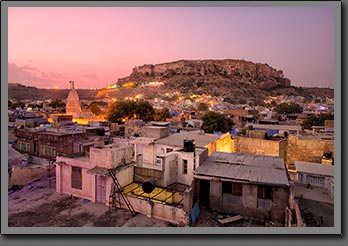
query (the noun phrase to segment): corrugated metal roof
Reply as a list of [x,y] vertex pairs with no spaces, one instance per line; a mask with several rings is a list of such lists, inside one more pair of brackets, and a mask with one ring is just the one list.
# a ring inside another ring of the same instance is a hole
[[194,171],[195,175],[200,175],[224,178],[233,179],[255,183],[260,183],[278,185],[284,185],[288,186],[289,184],[287,173],[283,159],[281,157],[256,155],[241,153],[233,153],[215,152],[209,157]]
[[160,144],[172,146],[183,146],[183,141],[186,139],[194,139],[195,143],[195,146],[199,147],[203,147],[210,143],[215,141],[221,138],[217,135],[211,134],[203,134],[187,132],[183,132],[185,133],[179,133],[173,134],[169,136],[155,141],[156,144]]
[[302,172],[312,174],[314,174],[326,176],[334,176],[334,166],[325,164],[317,163],[305,162],[299,161],[295,161],[295,165],[297,172]]

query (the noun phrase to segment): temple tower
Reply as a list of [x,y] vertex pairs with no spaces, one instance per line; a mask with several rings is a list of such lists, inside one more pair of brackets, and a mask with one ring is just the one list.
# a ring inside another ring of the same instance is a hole
[[74,118],[79,118],[81,113],[81,110],[79,98],[78,94],[74,86],[74,81],[71,81],[69,82],[71,87],[67,98],[66,109],[66,114],[74,116],[72,117]]

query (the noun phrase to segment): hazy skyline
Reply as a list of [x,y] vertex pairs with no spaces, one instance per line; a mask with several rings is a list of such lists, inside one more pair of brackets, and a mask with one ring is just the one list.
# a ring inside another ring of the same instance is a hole
[[51,7],[10,7],[8,15],[8,66],[9,83],[20,83],[43,88],[50,87],[69,88],[69,81],[74,80],[77,88],[104,87],[131,73],[134,66],[161,63],[184,59],[242,59],[254,62],[266,63],[279,70],[283,70],[285,76],[291,80],[292,85],[303,86],[334,87],[334,22],[333,9],[326,7],[260,7],[256,8],[246,7],[189,7]]

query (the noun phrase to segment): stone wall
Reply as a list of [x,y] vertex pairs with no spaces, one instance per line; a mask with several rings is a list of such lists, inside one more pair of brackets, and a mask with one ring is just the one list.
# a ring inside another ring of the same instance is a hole
[[10,175],[9,173],[8,186],[9,188],[14,185],[25,185],[37,180],[51,176],[55,175],[55,166],[51,164],[51,168],[50,170],[48,165],[36,165],[34,166],[12,166],[11,173]]
[[334,154],[334,140],[323,140],[309,139],[311,140],[305,139],[300,139],[294,136],[289,136],[288,140],[288,144],[286,156],[285,161],[288,164],[294,164],[294,161],[317,162],[321,163],[322,157],[324,152],[330,151]]
[[286,152],[286,139],[280,140],[280,141],[251,138],[241,137],[237,136],[234,140],[234,147],[233,151],[235,152],[239,152],[253,154],[261,155],[280,156],[284,157]]
[[226,152],[231,153],[233,148],[232,146],[232,144],[233,146],[231,137],[229,133],[227,133],[223,135],[216,141],[215,140],[216,151],[219,152]]

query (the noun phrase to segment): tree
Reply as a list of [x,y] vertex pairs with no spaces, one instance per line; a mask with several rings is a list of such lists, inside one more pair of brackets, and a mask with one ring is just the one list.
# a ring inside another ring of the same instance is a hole
[[8,108],[12,108],[12,103],[9,99],[8,102]]
[[137,119],[141,119],[145,121],[150,121],[154,119],[155,111],[151,104],[147,101],[143,100],[134,101],[128,100],[124,100],[122,101],[118,101],[111,104],[108,109],[106,116],[107,120],[114,122],[121,123],[125,121],[125,120],[137,118]]
[[14,102],[11,106],[13,110],[14,109],[19,108],[24,109],[25,105],[25,103],[20,101],[19,101],[15,103]]
[[53,108],[65,107],[67,105],[60,99],[56,99],[50,103],[49,106]]
[[101,113],[101,108],[100,110],[99,104],[91,103],[88,107],[88,108],[94,115],[99,116]]
[[32,103],[30,103],[29,105],[28,103],[28,107],[35,108],[42,108],[43,107],[43,103],[38,104]]
[[227,132],[227,131],[231,130],[234,124],[231,118],[228,118],[224,115],[212,111],[207,113],[206,113],[202,118],[203,123],[202,128],[205,132],[209,133],[213,133],[215,131]]
[[166,121],[167,118],[171,118],[172,117],[170,113],[168,108],[163,108],[160,110],[156,110],[155,113],[154,120],[159,121]]
[[303,110],[300,105],[296,103],[291,102],[289,103],[282,103],[278,104],[275,108],[275,111],[281,114],[285,114],[302,113],[303,111]]
[[96,101],[93,101],[88,107],[88,108],[94,115],[99,116],[101,114],[101,110],[100,107],[101,103]]
[[209,109],[208,105],[205,103],[201,102],[201,104],[200,102],[197,108],[198,111],[208,111]]
[[155,110],[149,102],[144,100],[138,100],[140,101],[136,101],[135,106],[136,107],[135,110],[136,117],[145,121],[149,121],[154,120]]
[[313,126],[324,126],[325,120],[334,120],[334,114],[328,113],[321,113],[323,114],[308,116],[310,117],[305,118],[302,124],[302,125],[305,129],[309,129]]

